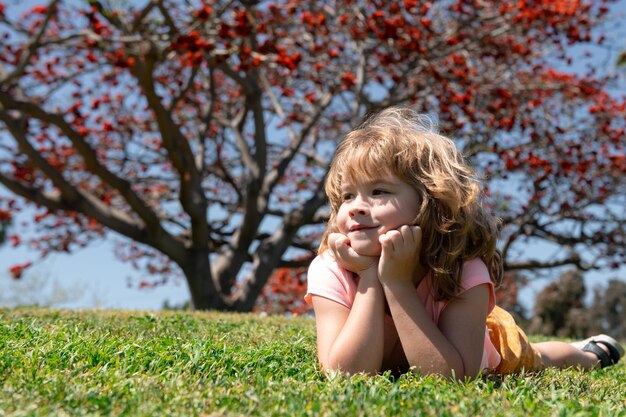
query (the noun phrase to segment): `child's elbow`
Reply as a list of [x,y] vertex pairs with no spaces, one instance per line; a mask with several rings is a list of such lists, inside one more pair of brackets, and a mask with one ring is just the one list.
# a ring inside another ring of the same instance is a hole
[[411,371],[415,374],[422,376],[432,375],[454,380],[465,380],[469,376],[462,360],[444,360],[440,361],[435,361],[428,366],[412,366]]
[[379,369],[375,367],[369,367],[362,364],[351,363],[342,361],[320,361],[320,366],[321,370],[325,373],[325,375],[331,378],[335,377],[338,375],[352,375],[356,374],[375,375],[379,373]]
[[476,378],[481,375],[481,370],[479,365],[471,365],[467,366],[461,362],[455,366],[451,367],[448,373],[447,377],[450,379],[463,382],[475,379]]

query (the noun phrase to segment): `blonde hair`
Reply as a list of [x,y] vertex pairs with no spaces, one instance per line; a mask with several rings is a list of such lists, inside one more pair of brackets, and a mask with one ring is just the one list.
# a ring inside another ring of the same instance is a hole
[[420,196],[421,204],[415,217],[414,224],[419,225],[422,231],[421,263],[433,273],[435,297],[439,300],[453,300],[460,290],[463,260],[481,258],[487,265],[492,282],[498,286],[502,277],[502,260],[496,244],[500,222],[483,207],[481,185],[474,171],[466,162],[452,140],[437,133],[434,123],[427,118],[405,108],[392,107],[384,110],[368,119],[360,126],[348,134],[337,148],[325,184],[325,189],[330,202],[331,214],[319,248],[320,253],[328,248],[327,240],[329,234],[337,231],[336,216],[341,203],[342,182],[365,178],[370,179],[392,174],[413,186]]

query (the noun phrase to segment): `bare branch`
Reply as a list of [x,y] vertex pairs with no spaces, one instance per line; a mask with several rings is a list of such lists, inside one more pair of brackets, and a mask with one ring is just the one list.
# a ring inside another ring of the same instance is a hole
[[171,37],[172,36],[177,36],[180,32],[174,21],[170,15],[168,10],[165,6],[163,2],[163,0],[156,0],[158,5],[158,7],[164,18],[166,24],[170,30]]
[[173,98],[168,110],[169,113],[172,113],[180,102],[180,101],[184,99],[193,86],[196,77],[200,69],[200,66],[195,66],[192,71],[185,86],[176,97]]
[[131,32],[136,32],[140,27],[143,23],[143,21],[148,14],[156,7],[157,7],[158,3],[162,3],[162,1],[152,0],[147,4],[137,16],[133,22],[131,29]]
[[591,264],[584,263],[578,254],[574,254],[569,257],[556,260],[544,261],[534,260],[530,260],[515,262],[504,262],[504,268],[506,271],[521,270],[532,270],[553,268],[568,265],[572,265],[580,270],[584,271],[597,268]]
[[252,152],[245,140],[242,133],[247,115],[249,109],[245,105],[237,114],[233,119],[229,121],[222,117],[216,115],[216,119],[221,125],[230,129],[235,139],[235,142],[241,155],[241,159],[245,167],[253,173],[258,171]]
[[[287,168],[295,156],[299,151],[304,141],[314,127],[315,127],[324,111],[330,103],[332,97],[326,94],[320,101],[314,113],[309,119],[298,135],[291,127],[287,127],[291,140],[285,148],[274,167],[267,175],[264,181],[261,194],[266,202],[269,201],[269,197],[274,188],[283,176]],[[264,75],[260,75],[260,79],[265,91],[269,96],[276,112],[283,120],[286,119],[285,112],[274,94],[269,83]]]
[[[6,108],[11,108],[25,113],[32,117],[56,126],[68,137],[83,158],[88,168],[112,187],[119,191],[136,213],[152,228],[159,234],[164,233],[157,217],[154,213],[133,190],[129,182],[113,173],[100,163],[94,150],[74,128],[66,122],[61,115],[47,112],[35,104],[15,100],[0,91],[0,103]],[[9,127],[14,136],[22,146],[27,146],[26,133],[13,124],[13,129],[8,115],[4,114],[2,119]],[[50,167],[51,171],[45,173],[52,179],[56,178],[59,174],[54,168]],[[28,158],[42,158],[35,150]],[[57,186],[61,187],[60,181]]]
[[148,103],[156,118],[164,145],[168,153],[169,158],[179,174],[181,186],[180,198],[181,204],[192,220],[193,242],[199,247],[204,247],[208,239],[208,230],[206,214],[207,210],[207,203],[202,189],[200,173],[195,164],[193,153],[186,138],[172,118],[170,113],[165,109],[155,89],[152,71],[157,58],[148,52],[143,58],[137,61],[132,71],[143,91]]
[[46,191],[30,187],[5,175],[0,172],[0,182],[6,187],[14,193],[28,200],[45,207],[52,211],[76,211],[96,220],[105,226],[129,238],[145,244],[150,244],[154,241],[149,237],[143,224],[139,223],[128,216],[123,212],[106,205],[95,197],[78,190],[76,190],[68,200],[61,192],[54,192]]
[[281,268],[307,268],[315,256],[313,252],[310,256],[296,260],[284,260],[279,263],[278,267]]
[[[27,53],[22,56],[14,71],[7,75],[7,76],[0,79],[0,85],[9,85],[15,79],[23,75],[26,67],[30,63],[33,56],[37,50],[41,45],[41,41],[51,19],[57,9],[58,0],[52,0],[49,5],[44,18],[44,21],[33,39],[28,44]],[[0,66],[0,76],[2,76],[2,68]]]
[[125,33],[129,32],[125,22],[123,22],[117,14],[111,13],[102,5],[101,1],[97,0],[89,0],[90,5],[96,8],[101,15],[110,23],[120,30]]

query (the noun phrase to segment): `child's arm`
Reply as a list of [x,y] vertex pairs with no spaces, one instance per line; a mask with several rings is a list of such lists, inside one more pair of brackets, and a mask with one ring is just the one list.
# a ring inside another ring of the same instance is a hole
[[461,299],[453,301],[444,309],[438,328],[431,320],[420,301],[415,295],[414,287],[392,284],[385,286],[385,293],[407,359],[411,367],[423,374],[439,374],[449,377],[453,375],[457,378],[477,377],[482,357],[489,294],[486,284],[468,290]]
[[391,231],[381,237],[382,252],[379,267],[379,275],[405,354],[410,365],[423,374],[438,374],[460,378],[467,376],[475,377],[479,371],[482,355],[489,295],[487,285],[480,285],[465,292],[461,298],[451,301],[443,312],[438,328],[432,321],[415,292],[415,284],[412,279],[417,266],[415,253],[419,253],[421,242],[421,230],[417,227],[402,226],[398,231]]
[[329,246],[342,266],[358,274],[359,278],[356,296],[351,309],[331,300],[318,296],[312,297],[316,320],[317,334],[318,358],[324,370],[338,370],[351,373],[363,372],[372,373],[378,372],[382,365],[384,349],[384,294],[377,275],[377,259],[359,256],[349,246],[345,236],[332,236],[329,240]]

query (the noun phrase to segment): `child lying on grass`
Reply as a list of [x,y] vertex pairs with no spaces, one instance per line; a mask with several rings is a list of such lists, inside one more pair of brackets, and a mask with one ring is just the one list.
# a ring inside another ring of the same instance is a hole
[[318,359],[325,370],[374,373],[385,371],[403,373],[412,370],[425,374],[438,374],[460,378],[477,376],[480,372],[515,373],[521,370],[536,371],[549,366],[564,368],[574,366],[590,369],[616,364],[625,352],[613,338],[602,335],[574,344],[556,341],[531,344],[509,314],[495,305],[494,287],[500,283],[502,275],[502,259],[496,248],[498,222],[483,205],[479,180],[449,139],[438,134],[418,116],[406,109],[392,108],[380,113],[346,136],[338,148],[326,180],[326,190],[331,206],[331,215],[317,256],[309,268],[306,300],[314,306],[317,328]]

